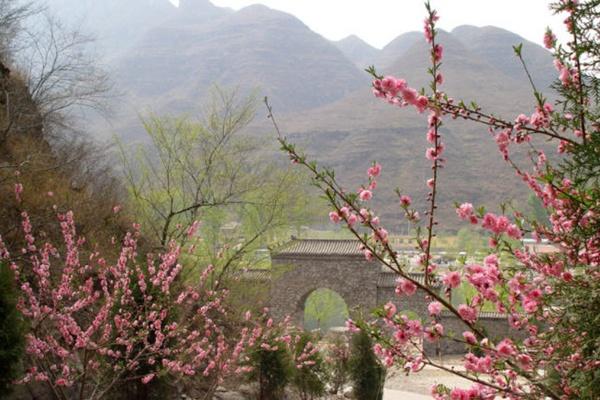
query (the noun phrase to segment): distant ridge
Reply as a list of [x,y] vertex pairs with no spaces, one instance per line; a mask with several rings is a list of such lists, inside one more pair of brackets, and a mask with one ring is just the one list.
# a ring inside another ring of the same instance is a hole
[[[113,28],[117,32],[135,32],[126,41],[129,47],[113,57],[116,85],[125,95],[117,100],[112,132],[117,131],[127,142],[141,139],[138,115],[150,109],[159,113],[196,114],[213,84],[237,88],[242,93],[257,92],[260,97],[268,95],[285,135],[305,149],[311,158],[334,167],[347,190],[356,191],[370,163],[375,159],[384,165],[383,178],[373,201],[390,227],[399,231],[408,228],[400,218],[394,186],[412,195],[416,203],[426,198],[429,163],[424,158],[426,119],[412,110],[401,110],[374,98],[371,92],[370,77],[361,69],[373,63],[379,72],[405,78],[412,87],[427,87],[428,48],[420,32],[410,32],[400,35],[379,51],[354,35],[333,43],[312,31],[297,17],[256,4],[237,11],[216,7],[206,0],[185,0],[178,10],[166,0],[103,0],[51,0],[68,4],[87,5],[99,31]],[[512,120],[520,112],[532,112],[534,107],[529,83],[511,47],[522,42],[524,56],[539,89],[551,97],[551,91],[546,89],[556,76],[549,53],[543,48],[503,29],[465,25],[448,32],[440,31],[439,40],[445,49],[442,70],[445,80],[441,88],[455,99],[473,100],[497,115]],[[447,167],[441,171],[440,223],[443,230],[459,227],[452,203],[455,199],[481,205],[489,205],[512,199],[524,204],[527,192],[498,153],[496,145],[485,128],[447,118],[442,129],[446,148]],[[272,141],[272,128],[259,107],[252,133]],[[118,17],[108,18],[120,6],[124,6]],[[503,181],[489,180],[489,176],[503,177]],[[517,153],[516,161],[526,160]],[[271,157],[283,157],[278,152]]]
[[333,42],[358,68],[363,69],[370,65],[372,65],[378,56],[380,50],[370,45],[356,35],[351,35],[338,41]]
[[416,43],[423,40],[423,35],[419,32],[408,32],[398,36],[387,44],[380,52],[376,61],[376,66],[383,71],[397,60]]

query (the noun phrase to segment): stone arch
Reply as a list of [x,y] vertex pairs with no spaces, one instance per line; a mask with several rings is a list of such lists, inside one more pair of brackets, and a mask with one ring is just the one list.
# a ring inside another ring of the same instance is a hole
[[292,317],[294,323],[302,327],[303,317],[303,303],[313,291],[319,288],[324,288],[334,291],[344,299],[349,310],[354,310],[367,313],[377,305],[377,282],[379,274],[379,268],[377,264],[366,261],[362,253],[359,249],[359,242],[354,240],[294,240],[272,253],[272,278],[270,296],[271,314],[277,318],[282,318],[288,315]]
[[328,288],[320,287],[309,292],[300,298],[300,302],[296,306],[301,313],[302,325],[306,329],[324,329],[325,332],[332,327],[345,326],[345,321],[350,315],[350,310],[345,299],[337,292]]

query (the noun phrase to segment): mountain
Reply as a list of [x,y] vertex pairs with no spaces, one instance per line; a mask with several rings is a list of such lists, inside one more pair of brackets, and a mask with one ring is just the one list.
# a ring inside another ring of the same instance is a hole
[[[425,182],[430,176],[429,162],[423,157],[427,144],[425,137],[427,129],[426,116],[417,114],[414,109],[400,109],[375,98],[367,85],[341,100],[317,109],[280,118],[280,125],[290,140],[305,148],[309,157],[334,168],[348,190],[356,190],[365,179],[365,171],[374,159],[384,165],[382,185],[376,194],[376,204],[392,227],[401,230],[400,215],[393,189],[398,186],[404,193],[412,194],[417,204],[426,199],[427,191]],[[484,126],[446,118],[441,133],[446,146],[447,166],[441,171],[439,213],[442,229],[453,229],[459,225],[453,206],[454,201],[469,201],[479,205],[492,205],[513,199],[523,203],[528,192],[509,166],[503,161],[495,143]],[[510,75],[511,71],[488,55],[479,53],[463,43],[454,33],[440,32],[439,40],[445,48],[442,69],[445,79],[442,89],[455,99],[473,100],[494,114],[511,120],[522,111],[533,111],[533,98],[525,76],[518,74]],[[410,86],[418,88],[428,85],[429,50],[424,40],[419,40],[388,65],[385,72],[407,79]],[[512,146],[517,162],[526,163],[526,148],[518,149]],[[547,81],[552,80],[552,74],[541,77]],[[503,177],[499,181],[489,177]],[[544,71],[544,66],[538,66],[539,70]]]
[[377,69],[383,71],[397,60],[416,43],[423,40],[423,35],[419,32],[408,32],[398,36],[386,45],[380,52],[376,61],[375,65]]
[[135,43],[151,27],[158,25],[172,17],[178,10],[167,0],[79,0],[47,0],[48,9],[64,23],[94,37],[98,43],[101,53],[105,55],[107,60],[113,60]]
[[[399,36],[379,52],[354,36],[332,44],[291,15],[258,4],[235,11],[215,7],[206,0],[186,0],[177,8],[164,8],[165,16],[159,16],[158,10],[166,5],[156,0],[131,0],[137,4],[155,5],[148,13],[152,22],[135,30],[139,37],[113,61],[115,80],[123,95],[116,104],[117,113],[113,119],[113,128],[127,141],[140,139],[138,113],[151,109],[159,113],[194,113],[203,102],[212,84],[238,88],[242,94],[257,88],[259,96],[269,96],[283,133],[306,150],[309,156],[336,169],[341,180],[349,190],[356,190],[365,177],[365,171],[373,159],[384,164],[383,184],[376,194],[375,203],[395,229],[401,228],[393,188],[397,186],[420,203],[427,195],[426,180],[429,176],[429,162],[424,158],[426,123],[425,116],[391,106],[372,96],[368,75],[355,66],[370,57],[380,72],[405,78],[412,87],[426,87],[428,83],[429,50],[420,33],[410,32]],[[455,99],[473,100],[496,115],[512,120],[519,112],[533,112],[533,99],[527,78],[513,54],[512,45],[523,42],[523,51],[533,76],[540,87],[546,87],[555,77],[549,53],[545,49],[500,28],[463,26],[449,32],[440,32],[439,41],[445,48],[442,69],[445,79],[442,89]],[[511,199],[523,203],[527,192],[498,153],[496,145],[485,127],[447,118],[441,131],[446,145],[447,166],[441,171],[441,194],[439,206],[442,228],[453,229],[457,224],[452,202],[456,200],[488,205]],[[266,119],[258,118],[252,128],[254,134],[272,136],[272,129]],[[526,155],[513,148],[518,163],[526,162]],[[136,27],[133,6],[130,12],[123,11]],[[106,0],[106,4],[116,4],[116,0]]]
[[539,90],[547,89],[554,80],[556,76],[555,70],[552,63],[553,59],[551,54],[544,48],[521,37],[509,31],[492,26],[478,27],[467,25],[456,27],[452,32],[453,36],[464,44],[472,53],[496,67],[508,76],[526,79],[526,74],[513,49],[513,45],[523,44],[522,55],[535,83]]
[[222,17],[200,23],[193,19],[176,17],[151,30],[117,63],[116,76],[121,88],[134,98],[136,104],[148,104],[159,109],[177,112],[185,112],[195,109],[213,84],[234,87],[245,93],[257,88],[261,97],[267,95],[280,110],[295,111],[318,107],[336,100],[368,83],[364,75],[330,42],[312,31],[298,19],[289,14],[273,10],[261,5],[253,5]]
[[344,55],[354,63],[359,69],[364,69],[370,65],[372,65],[378,56],[379,52],[377,48],[373,47],[354,34],[338,41],[333,42],[337,48],[341,50]]

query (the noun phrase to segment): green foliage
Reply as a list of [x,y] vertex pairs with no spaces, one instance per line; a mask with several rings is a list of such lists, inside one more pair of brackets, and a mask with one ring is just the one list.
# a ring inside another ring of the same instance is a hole
[[14,287],[14,280],[12,272],[6,264],[0,263],[0,398],[3,398],[11,392],[11,383],[18,375],[20,364],[24,349],[24,325],[16,308],[16,291]]
[[322,355],[319,352],[314,345],[316,340],[313,336],[306,332],[303,332],[295,348],[295,359],[297,363],[294,372],[292,382],[293,386],[297,389],[301,400],[311,400],[319,397],[325,394],[325,382],[327,379],[327,373]]
[[361,330],[352,337],[351,346],[350,369],[350,374],[353,385],[355,398],[361,400],[381,400],[383,397],[383,390],[386,372],[384,367],[374,353],[373,346],[370,336],[365,331]]
[[350,351],[348,343],[345,337],[341,335],[336,335],[332,340],[328,347],[327,354],[327,365],[329,369],[329,380],[331,384],[331,391],[335,394],[339,392],[347,383],[349,379],[350,369]]
[[243,133],[255,115],[255,99],[251,97],[239,99],[234,92],[215,89],[211,103],[205,107],[203,120],[184,117],[150,115],[142,120],[149,142],[132,152],[120,146],[125,178],[136,220],[145,227],[147,236],[163,249],[172,239],[180,243],[190,239],[186,235],[188,227],[199,219],[202,223],[198,234],[195,254],[185,260],[187,265],[214,265],[217,271],[217,280],[221,281],[235,269],[256,267],[255,251],[278,241],[288,234],[291,227],[298,229],[316,214],[308,180],[304,173],[288,166],[283,167],[274,161],[264,161],[268,144]]
[[458,231],[457,236],[457,241],[456,246],[458,251],[464,251],[471,255],[480,250],[485,249],[486,245],[486,242],[484,237],[473,229],[467,227],[463,227]]
[[304,327],[309,330],[313,329],[326,330],[336,326],[344,326],[345,322],[349,318],[349,313],[345,302],[342,297],[332,290],[322,288],[314,291],[306,300],[304,314]]
[[[278,400],[283,398],[285,388],[292,378],[293,368],[287,348],[280,342],[272,342],[264,341],[249,353],[249,363],[253,368],[247,378],[258,383],[258,387],[257,400]],[[263,347],[264,344],[269,345],[270,348]]]
[[527,202],[530,212],[530,220],[539,224],[547,225],[549,216],[547,210],[543,206],[541,201],[535,194],[531,193],[528,197]]

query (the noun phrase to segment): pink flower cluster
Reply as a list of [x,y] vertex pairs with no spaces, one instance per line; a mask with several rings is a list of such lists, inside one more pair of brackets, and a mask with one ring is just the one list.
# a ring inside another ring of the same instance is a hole
[[481,226],[486,229],[497,235],[505,233],[510,237],[514,239],[522,239],[522,233],[516,224],[512,224],[506,216],[502,215],[498,216],[492,213],[486,213],[483,218]]
[[[124,236],[117,260],[113,265],[93,250],[87,259],[82,260],[84,239],[77,236],[73,214],[69,212],[58,216],[64,242],[61,254],[51,243],[38,244],[28,215],[23,213],[23,232],[27,240],[20,259],[11,259],[7,251],[0,251],[1,258],[10,262],[21,291],[18,308],[31,326],[35,327],[27,337],[27,352],[33,363],[19,382],[45,381],[61,394],[64,387],[79,385],[84,390],[91,387],[92,382],[104,382],[99,387],[99,393],[110,390],[115,383],[135,374],[142,368],[148,372],[138,378],[147,384],[163,371],[183,377],[200,376],[219,382],[239,365],[252,337],[244,329],[239,337],[232,336],[221,323],[228,319],[224,298],[227,291],[211,289],[208,283],[213,267],[206,268],[194,286],[175,285],[182,268],[179,262],[181,248],[172,242],[167,252],[156,257],[148,255],[145,266],[138,265],[137,241],[140,235],[138,228]],[[193,224],[188,232],[192,235],[198,224]],[[60,262],[60,269],[51,265]],[[0,250],[5,248],[0,238]]]
[[471,222],[471,224],[475,224],[479,223],[477,218],[474,214],[474,208],[472,204],[470,203],[462,203],[456,210],[457,215],[463,220],[467,220]]
[[415,106],[419,112],[423,112],[427,107],[429,102],[427,97],[419,94],[415,89],[409,87],[404,79],[399,79],[392,76],[388,76],[382,79],[376,79],[373,83],[373,92],[375,96],[386,100],[391,104],[397,105],[402,107],[410,105]]

